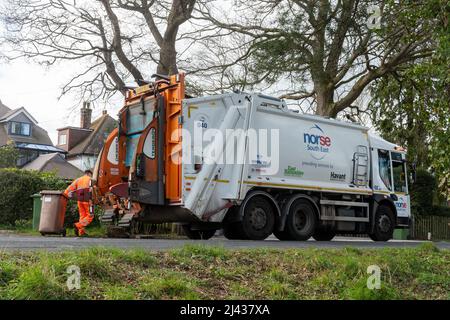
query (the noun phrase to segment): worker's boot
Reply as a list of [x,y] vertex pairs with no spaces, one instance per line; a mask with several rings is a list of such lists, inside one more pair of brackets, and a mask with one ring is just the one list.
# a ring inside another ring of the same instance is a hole
[[73,223],[74,232],[75,236],[79,237],[80,236],[78,228],[75,223],[74,225]]
[[79,235],[77,236],[82,237],[88,237],[88,235],[85,231],[84,229],[79,229],[78,232]]

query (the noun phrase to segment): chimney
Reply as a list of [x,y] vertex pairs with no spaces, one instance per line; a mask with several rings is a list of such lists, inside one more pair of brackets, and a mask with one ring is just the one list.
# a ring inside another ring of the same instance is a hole
[[89,129],[91,125],[91,121],[92,109],[90,109],[90,102],[83,102],[83,106],[80,111],[80,127],[83,129]]

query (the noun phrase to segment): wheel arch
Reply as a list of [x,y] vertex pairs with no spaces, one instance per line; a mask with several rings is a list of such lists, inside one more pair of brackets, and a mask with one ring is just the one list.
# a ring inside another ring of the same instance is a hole
[[276,225],[278,225],[282,214],[281,210],[275,198],[270,194],[269,193],[262,190],[254,190],[249,192],[248,192],[245,198],[241,204],[239,208],[238,216],[240,220],[241,219],[243,218],[244,210],[246,206],[250,200],[251,199],[256,196],[262,196],[266,198],[269,202],[274,210],[275,214]]

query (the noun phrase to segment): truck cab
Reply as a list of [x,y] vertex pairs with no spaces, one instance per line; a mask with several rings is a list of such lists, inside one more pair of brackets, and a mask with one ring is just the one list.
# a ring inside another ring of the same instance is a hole
[[371,178],[371,186],[373,190],[374,200],[378,203],[385,201],[391,202],[395,208],[396,218],[396,228],[405,228],[409,227],[411,214],[410,201],[410,197],[408,189],[408,179],[406,154],[406,150],[394,144],[390,143],[379,137],[371,134],[369,138],[370,139],[372,163]]

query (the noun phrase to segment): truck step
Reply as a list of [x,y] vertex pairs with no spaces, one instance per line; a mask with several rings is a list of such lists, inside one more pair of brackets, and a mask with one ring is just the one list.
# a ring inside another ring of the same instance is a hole
[[134,213],[127,213],[119,220],[118,225],[120,227],[125,228],[129,227],[134,216]]
[[102,224],[109,225],[113,224],[113,221],[115,217],[115,214],[114,209],[107,209],[102,216],[101,215],[100,221]]

